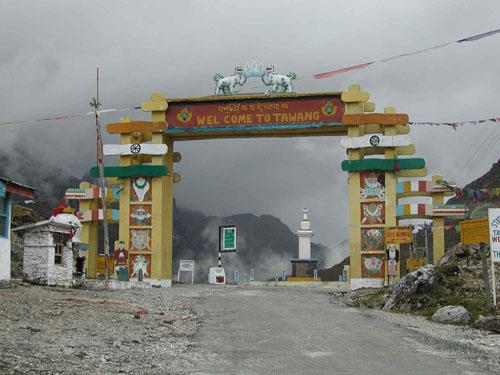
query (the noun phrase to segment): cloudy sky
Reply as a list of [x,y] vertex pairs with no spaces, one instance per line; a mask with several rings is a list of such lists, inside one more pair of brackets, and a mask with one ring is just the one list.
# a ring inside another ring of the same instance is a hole
[[[101,100],[104,108],[122,108],[138,105],[157,90],[169,97],[209,96],[213,91],[212,75],[216,72],[229,75],[236,65],[251,61],[273,64],[278,72],[294,71],[303,76],[367,62],[436,45],[500,28],[500,3],[496,1],[332,1],[78,1],[42,1],[0,0],[0,120],[29,119],[61,114],[84,113],[95,90],[95,65],[101,66]],[[177,168],[184,180],[175,187],[175,196],[181,205],[213,215],[226,215],[246,212],[277,215],[295,231],[302,207],[310,207],[316,240],[332,247],[347,237],[346,174],[339,169],[346,152],[339,146],[339,137],[317,138],[198,141],[179,143],[176,147],[184,156]],[[380,111],[390,105],[410,116],[411,121],[459,121],[500,116],[500,70],[500,34],[472,43],[453,44],[445,48],[372,66],[324,80],[305,79],[296,83],[295,91],[304,92],[345,90],[351,82],[360,84]],[[484,174],[499,157],[499,125],[485,125],[455,130],[448,127],[412,127],[411,135],[419,157],[424,157],[431,172],[463,184]],[[95,153],[95,130],[92,117],[81,119],[0,128],[0,147],[28,149],[50,165],[57,165],[80,177],[92,166]],[[148,117],[136,110],[126,114],[136,119]],[[110,114],[102,118],[104,122],[116,121],[120,116]],[[106,142],[115,143],[118,139],[107,136]]]

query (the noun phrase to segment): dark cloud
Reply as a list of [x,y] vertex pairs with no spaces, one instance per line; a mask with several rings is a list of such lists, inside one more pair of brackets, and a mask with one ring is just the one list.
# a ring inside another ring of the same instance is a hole
[[[236,65],[253,60],[274,64],[279,72],[295,71],[302,76],[391,56],[451,41],[497,28],[498,2],[414,1],[318,1],[257,1],[247,2],[223,1],[90,1],[80,2],[50,1],[36,2],[3,0],[0,15],[2,52],[0,58],[0,119],[33,118],[64,113],[81,113],[89,110],[88,103],[95,91],[95,65],[100,64],[102,76],[102,101],[105,107],[127,107],[139,104],[153,92],[160,91],[171,97],[205,96],[213,92],[213,72],[230,73]],[[181,205],[216,215],[250,212],[277,215],[295,230],[303,206],[310,207],[317,240],[331,246],[347,237],[346,175],[340,169],[340,162],[345,156],[337,138],[198,141],[175,145],[184,155],[178,169],[184,181],[175,188],[176,197]],[[353,81],[369,92],[379,111],[390,105],[409,114],[412,120],[457,121],[498,115],[498,66],[500,36],[495,36],[472,43],[455,44],[424,54],[372,65],[366,69],[319,81],[305,79],[296,83],[296,91],[342,91]],[[462,184],[483,174],[498,157],[498,124],[458,129],[432,127],[411,128],[418,155],[426,158],[431,173],[440,173]],[[83,175],[94,162],[95,148],[93,118],[88,117],[73,121],[0,128],[0,147],[25,147],[50,163],[54,163],[78,175]],[[119,115],[107,115],[103,121],[116,121]],[[141,112],[129,113],[133,118],[147,118]],[[106,136],[106,142],[116,142],[116,137]]]

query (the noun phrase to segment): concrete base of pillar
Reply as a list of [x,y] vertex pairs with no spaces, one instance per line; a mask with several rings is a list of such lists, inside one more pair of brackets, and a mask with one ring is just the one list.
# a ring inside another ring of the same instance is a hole
[[292,267],[292,277],[314,277],[314,269],[317,269],[317,264],[319,261],[319,259],[291,259]]
[[125,289],[131,289],[131,283],[128,281],[120,281],[112,279],[110,280],[109,281],[109,288],[112,289],[124,290]]
[[380,288],[384,287],[385,279],[381,278],[361,278],[357,279],[351,279],[350,282],[351,290],[353,290],[363,288]]
[[[144,281],[140,281],[133,279],[129,281],[118,281],[114,279],[109,279],[109,288],[114,289],[120,289],[143,288],[167,288],[172,287],[172,280],[168,279],[145,279]],[[99,289],[104,288],[104,280],[87,279],[84,283],[85,287],[93,288],[97,288]]]

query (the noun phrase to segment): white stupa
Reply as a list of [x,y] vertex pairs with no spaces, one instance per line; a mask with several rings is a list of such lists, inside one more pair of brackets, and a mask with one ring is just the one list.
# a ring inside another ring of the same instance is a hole
[[288,278],[291,281],[297,280],[304,281],[312,281],[313,279],[314,272],[320,259],[311,259],[311,240],[313,233],[309,219],[309,209],[305,208],[302,210],[303,214],[297,234],[299,241],[299,256],[295,259],[291,259],[292,267],[292,276]]
[[311,256],[311,240],[313,233],[311,229],[311,225],[308,217],[309,209],[305,208],[301,211],[303,211],[303,217],[300,223],[300,229],[296,232],[299,239],[299,259],[304,260],[310,260]]

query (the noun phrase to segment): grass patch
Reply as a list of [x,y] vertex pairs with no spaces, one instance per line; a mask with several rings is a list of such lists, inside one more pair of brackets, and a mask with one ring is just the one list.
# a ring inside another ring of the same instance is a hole
[[353,301],[352,306],[356,307],[365,308],[381,309],[385,303],[384,298],[388,291],[386,287],[381,289],[370,289],[362,290],[358,291],[353,295],[352,300]]

